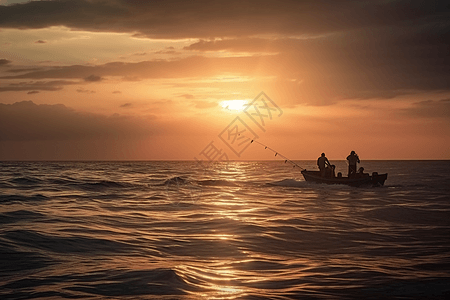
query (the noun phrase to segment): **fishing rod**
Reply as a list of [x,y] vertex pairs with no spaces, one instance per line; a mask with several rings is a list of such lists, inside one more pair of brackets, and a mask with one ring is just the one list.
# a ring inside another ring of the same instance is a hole
[[260,145],[266,148],[265,149],[265,150],[269,150],[276,154],[274,155],[277,156],[278,156],[284,159],[286,164],[288,162],[292,164],[294,168],[297,167],[301,169],[302,171],[306,169],[298,165],[298,164],[291,160],[287,157],[283,155],[274,149],[254,139],[253,139],[249,142],[251,143],[255,143]]

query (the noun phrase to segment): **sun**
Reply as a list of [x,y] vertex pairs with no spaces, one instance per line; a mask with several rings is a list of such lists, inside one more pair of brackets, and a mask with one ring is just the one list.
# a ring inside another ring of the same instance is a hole
[[236,112],[241,112],[247,107],[248,103],[248,101],[246,100],[226,100],[220,102],[220,106],[225,109],[228,110]]

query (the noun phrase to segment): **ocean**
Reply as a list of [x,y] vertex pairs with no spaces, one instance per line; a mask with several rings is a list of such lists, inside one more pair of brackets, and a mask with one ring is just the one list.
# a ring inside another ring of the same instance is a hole
[[[325,299],[450,299],[450,161],[361,161],[367,172],[389,173],[384,187],[355,187],[317,184],[304,181],[299,169],[283,161],[234,162],[203,165],[194,161],[150,161],[146,162],[0,162],[0,299]],[[305,169],[317,169],[314,161],[295,161]],[[347,174],[345,161],[334,162],[338,171]]]

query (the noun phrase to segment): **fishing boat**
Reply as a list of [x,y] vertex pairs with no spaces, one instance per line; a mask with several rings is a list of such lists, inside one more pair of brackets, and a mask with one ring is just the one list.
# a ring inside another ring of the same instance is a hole
[[285,163],[289,162],[294,167],[300,168],[303,175],[306,181],[310,182],[330,184],[342,184],[352,186],[383,186],[387,178],[388,173],[380,174],[374,172],[370,175],[366,173],[363,173],[364,168],[360,168],[362,173],[358,173],[351,177],[346,177],[340,176],[336,177],[332,176],[321,176],[321,171],[310,171],[303,168],[296,163],[285,156],[281,154],[277,151],[260,142],[252,139],[250,143],[254,143],[258,144],[275,153],[275,155],[285,159]]
[[377,172],[373,172],[372,175],[366,174],[366,176],[357,177],[359,176],[351,177],[322,177],[319,171],[313,171],[303,170],[301,171],[306,181],[318,183],[333,184],[343,184],[351,186],[383,186],[385,181],[387,178],[387,173],[383,174],[378,174]]

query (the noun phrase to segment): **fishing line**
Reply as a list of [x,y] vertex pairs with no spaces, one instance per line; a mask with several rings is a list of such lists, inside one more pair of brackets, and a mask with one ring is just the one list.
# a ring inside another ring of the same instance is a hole
[[302,171],[306,169],[298,165],[298,164],[291,160],[287,157],[283,155],[274,149],[264,144],[259,142],[259,141],[253,139],[249,142],[252,143],[256,143],[266,148],[265,149],[265,150],[269,150],[276,154],[274,155],[277,156],[278,156],[284,159],[286,164],[288,162],[292,164],[294,168],[297,167],[301,169]]

